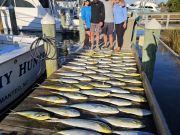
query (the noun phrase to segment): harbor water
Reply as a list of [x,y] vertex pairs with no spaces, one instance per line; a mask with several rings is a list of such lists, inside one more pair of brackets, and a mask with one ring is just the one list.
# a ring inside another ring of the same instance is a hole
[[[160,43],[159,43],[157,47],[156,58],[153,75],[153,79],[151,85],[152,87],[158,102],[163,113],[170,130],[173,135],[179,135],[180,131],[180,129],[176,127],[180,121],[178,118],[180,117],[180,84],[180,59],[175,56],[167,49]],[[141,46],[137,46],[137,50],[141,60],[142,57]],[[137,32],[137,36],[145,35],[144,34],[144,30],[140,30]]]

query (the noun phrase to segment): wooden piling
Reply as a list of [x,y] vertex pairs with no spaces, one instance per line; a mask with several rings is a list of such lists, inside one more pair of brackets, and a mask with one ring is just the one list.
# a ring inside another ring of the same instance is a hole
[[0,33],[3,34],[4,33],[3,24],[2,20],[1,11],[0,12]]
[[79,21],[79,35],[80,39],[79,39],[82,46],[84,45],[85,35],[85,30],[83,26],[83,19],[82,21],[80,10],[80,6],[78,7]]
[[143,69],[145,72],[150,82],[152,81],[153,77],[154,66],[156,57],[157,46],[157,42],[154,36],[153,37],[153,33],[158,36],[160,36],[160,33],[161,25],[157,20],[153,19],[150,22],[145,25],[145,30],[144,43],[142,51],[142,59]]
[[[50,48],[50,52],[48,56],[49,57],[51,57],[49,58],[53,57],[53,59],[47,59],[46,62],[46,69],[47,77],[48,77],[58,69],[57,51],[58,50],[51,45],[49,45],[51,46],[47,45],[47,43],[44,43],[44,48],[46,53],[48,48],[48,51]],[[46,36],[55,38],[56,36],[55,23],[55,19],[51,16],[49,14],[45,14],[47,15],[42,19],[42,32],[44,37]]]

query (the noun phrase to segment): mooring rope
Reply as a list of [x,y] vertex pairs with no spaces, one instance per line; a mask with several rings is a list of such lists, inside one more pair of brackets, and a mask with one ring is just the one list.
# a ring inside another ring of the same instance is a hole
[[[34,41],[32,43],[30,47],[30,50],[31,56],[37,60],[53,60],[58,59],[54,56],[56,56],[56,41],[54,37],[47,37],[49,36],[41,37],[43,36],[39,37]],[[40,49],[39,49],[42,44],[42,41],[46,47],[46,50],[44,50],[44,55],[39,55],[41,54]],[[55,50],[53,54],[53,55],[50,56],[50,55],[52,48]]]

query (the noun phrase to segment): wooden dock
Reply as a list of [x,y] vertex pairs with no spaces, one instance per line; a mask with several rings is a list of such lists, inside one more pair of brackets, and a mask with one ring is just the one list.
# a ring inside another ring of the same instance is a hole
[[[40,121],[32,119],[27,118],[16,114],[9,114],[5,119],[1,121],[0,126],[0,132],[9,134],[18,135],[50,135],[62,130],[67,129],[71,129],[73,127],[62,124],[53,123],[49,123],[45,121]],[[19,106],[11,112],[15,112],[27,110],[40,111],[45,112],[36,105],[39,104],[45,106],[60,106],[67,105],[84,102],[88,102],[99,103],[111,106],[115,106],[108,103],[96,101],[97,97],[93,96],[88,96],[88,100],[74,100],[68,99],[68,103],[64,104],[54,104],[40,100],[31,98],[35,96],[48,95],[52,95],[51,91],[58,91],[56,90],[48,89],[36,88]],[[119,61],[116,59],[112,59],[117,57],[121,57],[120,61],[122,61],[122,65],[127,63],[123,60],[129,59],[136,62],[134,54],[132,52],[128,53],[121,53],[117,54],[111,53],[110,54],[104,51],[100,55],[94,56],[97,54],[93,54],[86,60],[89,61],[89,66],[102,65],[96,60],[102,61],[106,61],[102,59],[105,58],[110,59],[114,61]],[[157,132],[153,117],[153,115],[141,117],[130,114],[122,113],[124,112],[120,112],[115,115],[109,115],[111,116],[133,118],[142,122],[145,126],[144,128],[136,129],[140,131],[144,131],[152,133],[157,134]],[[62,76],[56,74],[56,73],[68,71],[72,71],[68,69],[63,67],[56,72],[41,85],[47,85],[60,86],[65,83],[53,82],[48,79],[52,78],[61,78]],[[88,119],[95,119],[98,117],[108,116],[107,115],[91,113],[86,111],[79,110],[81,114],[81,116],[77,118]],[[130,107],[144,108],[150,110],[148,102],[138,102],[132,101],[132,105]],[[83,56],[88,56],[84,53],[80,53],[72,56],[69,60],[66,65],[74,65],[69,63],[71,61],[75,62],[74,58],[79,58]],[[146,98],[145,91],[141,91],[129,90],[130,93],[142,96]],[[136,130],[126,128],[120,127],[116,127],[108,124],[106,124],[110,126],[112,130]],[[136,79],[142,81],[141,76],[133,77],[127,76],[129,75],[121,74],[124,76],[123,79]],[[136,84],[125,82],[127,86],[135,86],[143,88],[143,84]],[[138,73],[139,70],[135,70],[127,69],[124,73]],[[49,112],[51,117],[62,118],[66,118],[61,116]],[[124,68],[120,67],[115,67],[112,65],[105,70],[110,70],[111,68],[122,69]],[[104,76],[106,74],[96,71],[96,75],[100,76]],[[125,86],[118,86],[111,84],[111,87],[124,88],[125,90]],[[113,76],[109,78],[113,81],[117,80]],[[93,79],[93,82],[97,82],[101,83],[103,82]],[[138,68],[136,64],[136,66],[125,66],[127,67]],[[120,72],[110,71],[113,73],[120,74]],[[90,85],[92,81],[88,82],[85,83]],[[83,74],[83,76],[88,76],[88,74]],[[93,89],[98,89],[94,85]],[[104,67],[98,69],[104,70]],[[83,83],[80,80],[79,83]],[[127,62],[130,63],[135,63],[133,62]],[[111,97],[110,95],[107,97]],[[107,65],[109,64],[104,64]],[[55,95],[57,94],[52,94]]]

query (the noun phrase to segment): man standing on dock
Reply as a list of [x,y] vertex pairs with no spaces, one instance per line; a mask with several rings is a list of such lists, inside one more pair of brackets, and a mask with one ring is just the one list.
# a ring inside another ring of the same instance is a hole
[[107,48],[108,46],[107,41],[108,43],[108,39],[109,37],[110,47],[108,48],[113,49],[113,37],[114,25],[113,10],[113,1],[111,0],[100,0],[103,2],[105,9],[105,20],[104,25],[102,29],[102,33],[104,34],[104,48]]
[[104,23],[105,15],[104,4],[98,0],[93,0],[92,4],[91,5],[91,25],[90,29],[91,33],[91,49],[95,48],[94,47],[94,36],[96,33],[96,49],[98,50],[100,49],[99,46],[100,32],[101,34],[103,23]]

